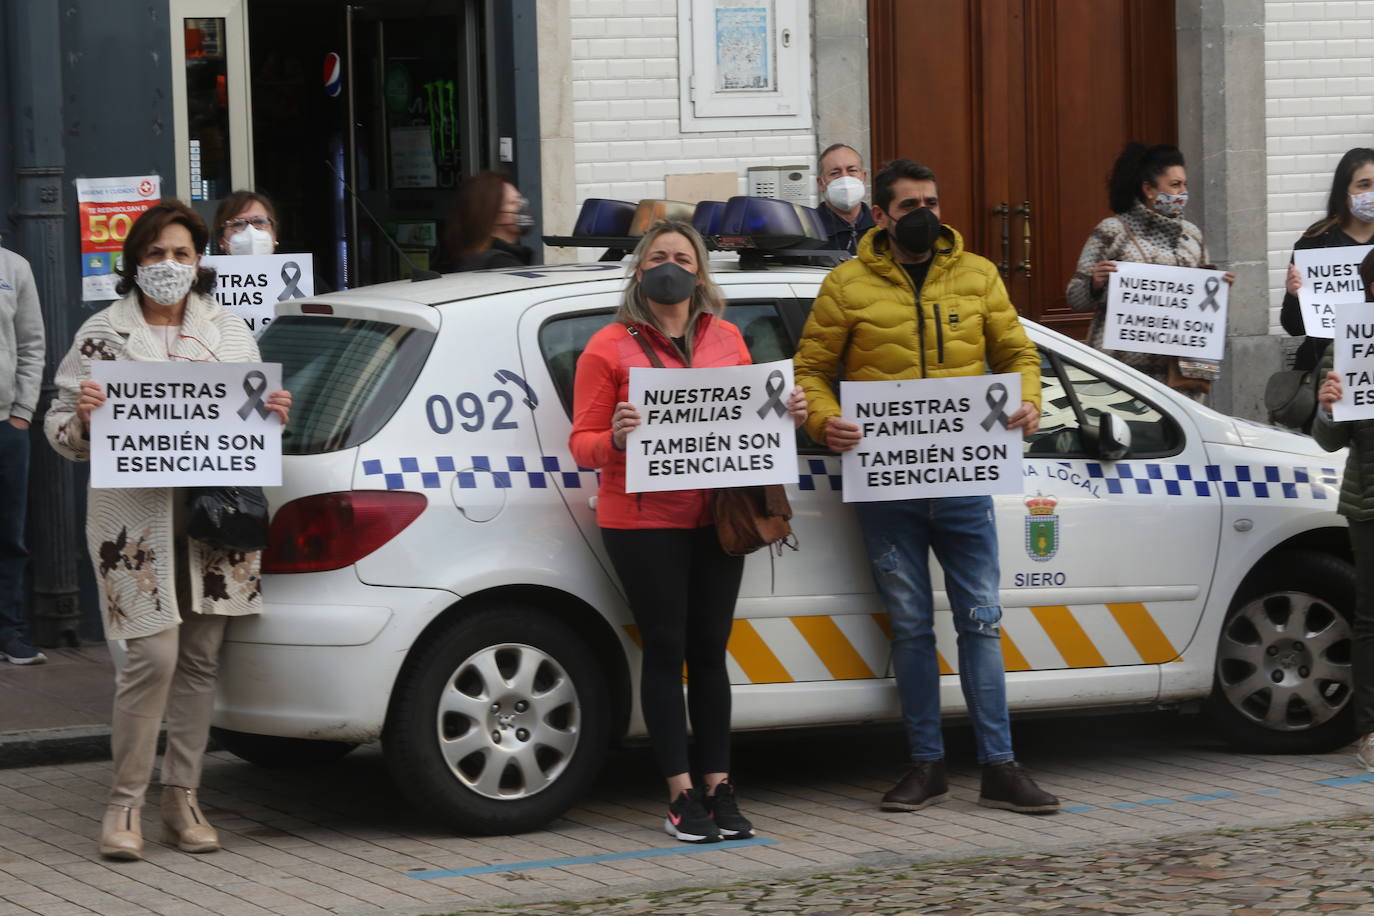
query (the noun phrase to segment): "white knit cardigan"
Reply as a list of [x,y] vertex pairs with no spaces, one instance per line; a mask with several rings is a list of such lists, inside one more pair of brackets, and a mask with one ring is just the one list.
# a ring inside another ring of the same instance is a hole
[[[96,575],[107,638],[137,638],[178,626],[183,611],[236,616],[261,612],[260,554],[224,551],[188,539],[187,554],[194,608],[178,608],[174,569],[173,504],[175,488],[89,489],[86,536]],[[90,378],[90,361],[100,359],[158,362],[170,359],[165,339],[145,322],[135,292],[92,316],[81,326],[54,379],[60,391],[45,416],[44,432],[55,449],[70,460],[88,461],[90,446],[75,409],[81,382]],[[203,295],[189,294],[179,338],[169,354],[196,361],[253,362],[260,360],[257,344],[244,321]]]

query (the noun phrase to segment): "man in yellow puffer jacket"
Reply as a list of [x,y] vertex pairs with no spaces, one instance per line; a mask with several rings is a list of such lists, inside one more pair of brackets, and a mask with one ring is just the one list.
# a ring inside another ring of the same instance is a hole
[[[873,211],[877,226],[860,241],[857,257],[836,267],[825,280],[813,306],[795,357],[795,376],[809,400],[808,432],[837,452],[852,450],[862,438],[858,424],[842,418],[834,387],[842,369],[846,381],[865,381],[970,376],[1006,372],[1021,373],[1023,402],[1008,424],[1031,435],[1039,426],[1040,362],[993,263],[964,249],[958,232],[940,224],[938,189],[933,171],[910,160],[900,159],[887,164],[873,179]],[[874,577],[889,613],[894,667],[911,754],[911,766],[882,800],[884,810],[916,811],[947,797],[939,702],[939,665],[933,625],[933,600],[927,553],[933,549],[943,568],[958,641],[958,670],[983,768],[979,804],[1033,814],[1058,811],[1058,798],[1039,788],[1013,757],[1000,639],[999,567],[992,497],[974,496],[854,503]]]

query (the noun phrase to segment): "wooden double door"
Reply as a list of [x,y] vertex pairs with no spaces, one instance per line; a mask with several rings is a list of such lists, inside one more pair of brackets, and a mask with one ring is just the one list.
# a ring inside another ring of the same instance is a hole
[[1017,308],[1028,317],[1075,337],[1085,335],[1089,316],[1069,311],[1063,294],[1085,240],[1097,222],[1110,214],[1105,179],[1125,142],[1173,143],[1177,141],[1174,0],[869,0],[873,165],[904,156],[930,166],[939,178],[943,220],[963,233],[966,247],[998,263]]

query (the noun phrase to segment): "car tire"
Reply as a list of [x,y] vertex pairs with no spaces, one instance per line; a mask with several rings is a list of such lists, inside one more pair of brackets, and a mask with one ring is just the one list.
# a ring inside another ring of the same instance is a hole
[[1322,753],[1338,748],[1353,738],[1351,655],[1355,601],[1355,570],[1347,560],[1312,550],[1286,550],[1269,557],[1244,580],[1231,605],[1220,634],[1214,672],[1214,686],[1206,706],[1227,741],[1241,749],[1265,753]]
[[419,810],[433,813],[452,829],[465,834],[509,834],[538,829],[584,799],[600,769],[607,749],[611,713],[606,683],[594,652],[573,630],[552,615],[534,606],[502,603],[465,615],[433,638],[408,665],[399,683],[383,738],[385,759],[398,787]]
[[270,736],[213,728],[210,736],[218,746],[246,761],[265,768],[282,769],[321,766],[335,762],[359,746],[354,743]]

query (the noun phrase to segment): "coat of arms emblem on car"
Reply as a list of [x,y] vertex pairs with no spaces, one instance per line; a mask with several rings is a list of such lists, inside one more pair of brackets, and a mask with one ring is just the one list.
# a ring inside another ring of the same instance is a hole
[[1025,520],[1025,539],[1027,555],[1033,560],[1040,562],[1049,561],[1057,555],[1059,544],[1059,518],[1055,512],[1057,500],[1053,495],[1047,496],[1038,493],[1024,500],[1029,512]]

